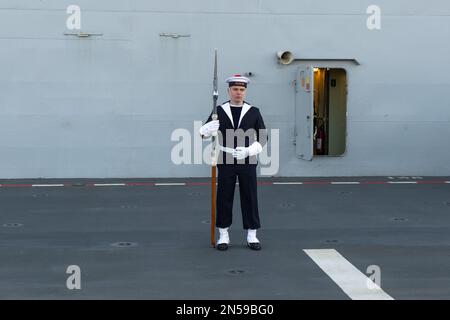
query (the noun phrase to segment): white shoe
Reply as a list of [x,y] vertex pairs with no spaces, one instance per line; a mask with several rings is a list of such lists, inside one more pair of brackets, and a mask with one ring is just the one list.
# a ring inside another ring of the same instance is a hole
[[250,249],[255,250],[261,250],[261,245],[259,241],[256,236],[256,229],[248,229],[247,240],[247,245]]
[[259,241],[256,236],[256,234],[257,230],[255,229],[248,229],[247,238],[247,242],[250,243],[259,243]]
[[217,249],[221,251],[227,250],[230,242],[228,231],[228,228],[219,228],[219,239],[217,242]]

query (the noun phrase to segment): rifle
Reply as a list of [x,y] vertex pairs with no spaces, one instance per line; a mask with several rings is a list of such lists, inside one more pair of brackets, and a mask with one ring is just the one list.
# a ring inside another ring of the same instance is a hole
[[[217,149],[216,145],[217,143],[216,134],[213,134],[212,139],[212,150],[211,155],[212,159],[211,164],[212,162],[212,185],[211,183],[212,191],[211,216],[211,244],[214,249],[216,244],[215,239],[215,234],[216,212],[216,178],[217,156]],[[213,88],[213,101],[212,120],[218,120],[217,110],[218,90],[217,62],[217,49],[215,49],[214,65]]]

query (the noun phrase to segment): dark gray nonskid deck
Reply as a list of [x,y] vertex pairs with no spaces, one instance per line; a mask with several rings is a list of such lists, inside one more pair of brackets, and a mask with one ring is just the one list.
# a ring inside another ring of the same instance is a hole
[[[257,235],[264,246],[261,252],[250,251],[245,244],[245,233],[242,229],[238,189],[235,194],[234,219],[231,229],[231,245],[228,251],[220,252],[209,247],[210,191],[207,178],[197,185],[188,184],[199,179],[184,179],[187,185],[78,187],[63,188],[47,187],[0,188],[0,299],[284,299],[351,299],[306,253],[304,249],[334,249],[365,275],[369,266],[378,266],[381,272],[381,288],[394,299],[450,299],[450,291],[450,184],[446,184],[290,185],[264,184],[257,186],[262,226]],[[79,266],[81,273],[81,289],[69,290],[66,285],[68,266]],[[381,178],[365,177],[357,181],[377,181]],[[427,180],[446,181],[450,178],[434,177]],[[55,183],[48,179],[37,183]],[[258,181],[274,182],[273,178]],[[3,180],[0,184],[13,183]]]

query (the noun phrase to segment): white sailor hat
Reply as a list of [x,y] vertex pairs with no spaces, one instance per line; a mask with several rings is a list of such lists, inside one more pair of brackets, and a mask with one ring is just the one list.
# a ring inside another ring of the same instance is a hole
[[234,86],[238,86],[247,87],[247,84],[251,81],[247,78],[238,74],[228,78],[226,81],[229,85],[229,87]]

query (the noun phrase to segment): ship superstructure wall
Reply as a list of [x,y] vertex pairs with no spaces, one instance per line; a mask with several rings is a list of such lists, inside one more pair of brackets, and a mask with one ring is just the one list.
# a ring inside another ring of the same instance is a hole
[[[450,43],[450,1],[364,1],[248,0],[151,1],[137,0],[32,1],[0,0],[0,178],[163,177],[200,177],[210,175],[209,166],[194,156],[196,151],[207,146],[208,141],[199,142],[195,126],[210,114],[212,99],[213,50],[217,47],[219,54],[220,101],[228,100],[225,77],[238,73],[251,75],[247,100],[260,109],[270,133],[267,155],[263,159],[267,175],[284,176],[431,175],[450,175]],[[315,156],[311,162],[298,158],[295,145],[296,83],[298,68],[305,64],[320,67],[342,68],[346,69],[348,86],[346,127],[347,131],[345,154],[337,157]],[[276,52],[289,49],[299,59],[286,66],[278,62]],[[180,164],[175,151],[186,132],[193,138],[186,144],[183,155],[191,159]],[[372,30],[369,26],[374,6],[380,9],[380,28]],[[73,10],[70,6],[80,7],[79,28]],[[356,59],[359,64],[338,59]],[[278,152],[278,161],[270,152]]]

